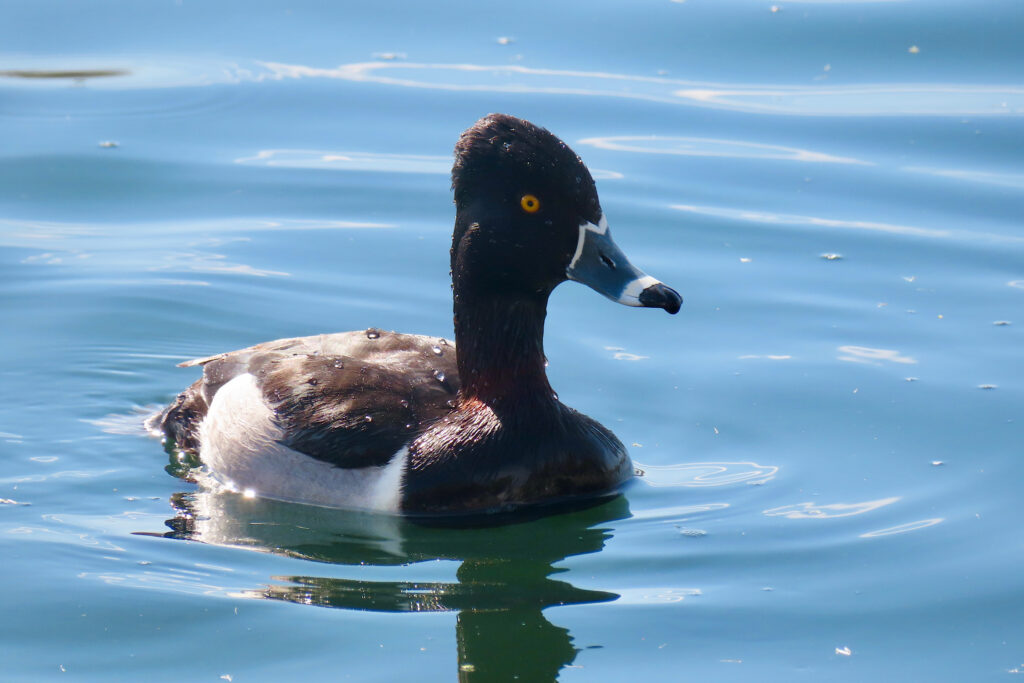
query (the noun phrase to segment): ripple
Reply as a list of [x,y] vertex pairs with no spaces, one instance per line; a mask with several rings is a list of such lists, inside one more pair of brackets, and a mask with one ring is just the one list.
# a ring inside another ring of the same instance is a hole
[[622,604],[652,604],[675,603],[681,602],[690,597],[703,596],[702,590],[695,588],[653,587],[636,589],[630,588],[612,590],[619,595],[618,603]]
[[778,466],[764,466],[751,462],[709,462],[677,464],[661,466],[636,463],[637,467],[644,472],[639,480],[653,487],[706,487],[723,486],[740,483],[762,484],[774,478],[778,470]]
[[885,361],[902,364],[918,364],[917,360],[911,357],[901,355],[898,350],[883,349],[851,345],[838,346],[838,351],[845,355],[837,356],[838,360],[874,365],[882,365],[881,361]]
[[209,581],[215,576],[211,573],[180,568],[163,568],[137,571],[113,572],[81,572],[76,576],[81,579],[96,580],[112,585],[194,595],[217,595],[235,597],[248,597],[243,593]]
[[636,354],[628,352],[623,347],[605,346],[604,350],[613,352],[613,358],[616,360],[633,361],[637,361],[649,359],[649,356]]
[[909,166],[902,169],[906,171],[920,173],[957,180],[962,180],[975,183],[980,183],[1003,187],[1007,187],[1019,189],[1024,189],[1024,174],[1016,174],[974,170],[948,169]]
[[648,520],[679,519],[705,512],[711,512],[726,509],[730,507],[730,503],[707,503],[703,504],[643,510],[637,510],[633,512],[633,519],[640,520]]
[[1024,113],[1024,87],[1016,86],[918,83],[821,87],[813,86],[727,84],[615,73],[526,67],[521,65],[490,65],[400,62],[365,62],[344,64],[331,68],[262,61],[256,63],[267,72],[254,77],[276,79],[325,78],[410,88],[452,91],[523,93],[609,97],[724,109],[754,113],[828,116],[927,115],[1003,115]]
[[762,512],[767,516],[780,516],[790,519],[817,519],[846,517],[866,513],[897,502],[901,497],[893,497],[858,503],[846,503],[818,504],[811,502],[806,502],[774,508]]
[[863,538],[871,538],[890,535],[901,534],[936,525],[944,521],[944,518],[933,518],[921,520],[883,529],[864,533],[859,536]]
[[420,155],[297,149],[268,149],[259,151],[256,155],[235,159],[236,164],[286,168],[300,168],[357,171],[377,171],[448,175],[452,162],[450,156]]
[[[0,91],[46,91],[53,96],[28,98],[10,97],[0,98],[0,116],[24,119],[64,119],[69,109],[69,98],[73,98],[75,118],[155,118],[189,116],[224,111],[245,102],[243,91],[236,88],[218,88],[209,86],[234,85],[258,80],[258,74],[233,62],[153,55],[86,56],[78,55],[50,56],[7,56],[6,63],[17,67],[0,76]],[[101,98],[81,97],[80,91],[102,91],[109,94]]]
[[812,163],[830,163],[868,165],[875,164],[853,158],[836,156],[804,149],[736,140],[692,137],[658,136],[612,136],[581,139],[578,144],[588,145],[605,150],[653,154],[707,157],[783,160]]
[[[410,173],[419,174],[448,175],[451,169],[452,159],[450,155],[425,155],[327,150],[295,149],[268,149],[259,151],[254,155],[235,159],[236,164],[280,168]],[[619,179],[624,177],[622,173],[599,169],[591,169],[591,175],[596,180]]]
[[670,204],[668,208],[695,214],[736,221],[752,222],[771,225],[822,228],[850,229],[926,238],[943,239],[956,239],[973,242],[1024,243],[1024,237],[1013,235],[1006,235],[960,230],[937,229],[881,222],[852,219],[842,219],[805,215],[776,213],[770,211],[684,204]]
[[159,414],[163,407],[157,403],[145,406],[137,406],[128,413],[112,413],[98,419],[84,419],[80,421],[96,426],[104,432],[109,434],[139,436],[148,436],[159,435],[159,433],[154,434],[147,426],[149,419]]
[[105,55],[9,55],[5,60],[7,64],[17,64],[16,68],[0,71],[0,88],[66,88],[71,84],[92,89],[119,90],[162,88],[177,88],[258,80],[262,77],[258,68],[243,66],[238,62],[183,57],[179,55]]
[[760,223],[839,228],[847,228],[926,237],[949,237],[952,233],[947,230],[939,230],[896,224],[860,220],[838,219],[805,215],[785,214],[763,211],[737,209],[718,207],[678,204],[673,204],[670,208],[681,211],[716,217]]
[[[66,88],[71,84],[90,89],[121,90],[188,88],[224,84],[244,84],[286,79],[323,78],[407,88],[453,91],[519,93],[605,97],[779,115],[822,116],[960,115],[1019,115],[1024,113],[1024,87],[1016,85],[983,85],[952,83],[866,84],[843,86],[720,83],[621,73],[528,67],[508,64],[422,63],[389,60],[349,63],[327,68],[268,61],[241,62],[142,54],[124,56],[69,55],[44,57],[19,55],[6,60],[15,65],[0,82],[0,88]],[[210,106],[210,102],[179,101],[174,111]],[[104,113],[126,115],[137,113],[122,106]],[[169,109],[165,101],[157,109]]]
[[194,272],[265,277],[271,276],[282,277],[291,277],[288,272],[257,268],[246,264],[229,262],[224,254],[192,252],[178,252],[164,255],[165,264],[148,268],[151,271]]

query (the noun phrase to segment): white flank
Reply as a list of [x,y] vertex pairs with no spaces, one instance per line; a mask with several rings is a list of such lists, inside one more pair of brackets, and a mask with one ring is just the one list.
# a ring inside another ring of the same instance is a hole
[[273,413],[264,401],[254,376],[245,373],[234,378],[218,390],[200,429],[200,456],[213,476],[228,488],[257,496],[331,507],[398,512],[407,451],[404,447],[386,465],[354,469],[342,469],[284,446],[277,441],[284,436],[281,430],[273,421]]

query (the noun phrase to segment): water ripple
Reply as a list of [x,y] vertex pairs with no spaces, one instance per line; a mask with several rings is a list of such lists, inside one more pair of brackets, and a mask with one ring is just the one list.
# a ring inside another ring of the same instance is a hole
[[378,171],[448,175],[452,162],[450,156],[377,153],[297,149],[265,149],[252,156],[235,159],[236,164],[288,168],[303,168],[358,171]]
[[915,364],[919,361],[911,357],[902,355],[898,350],[883,349],[851,345],[838,346],[838,351],[845,355],[838,356],[838,360],[874,365],[881,365],[881,361],[885,361],[902,364]]
[[805,149],[737,140],[693,137],[661,136],[610,136],[581,139],[578,143],[606,150],[652,154],[709,157],[784,160],[811,163],[830,163],[864,165],[875,165],[855,158],[837,156]]
[[[259,151],[254,155],[235,159],[235,163],[244,165],[296,169],[312,169],[346,171],[362,171],[449,175],[453,158],[449,155],[426,155],[349,151],[298,149],[268,149]],[[623,178],[623,174],[613,171],[591,168],[591,175],[598,180]]]
[[653,487],[705,487],[722,486],[740,483],[762,484],[774,478],[778,470],[778,466],[764,466],[751,462],[707,462],[703,463],[689,463],[659,466],[635,463],[642,472],[641,481]]
[[766,516],[780,516],[789,519],[818,519],[846,517],[866,513],[897,502],[901,497],[893,497],[857,503],[846,503],[818,504],[811,502],[806,502],[769,509],[762,512]]
[[[327,68],[260,60],[245,63],[154,55],[109,56],[18,57],[16,67],[0,75],[0,89],[67,87],[69,83],[89,89],[128,90],[176,88],[260,82],[286,79],[325,78],[398,87],[452,91],[522,93],[608,97],[778,115],[822,116],[965,115],[1024,115],[1024,86],[928,83],[863,84],[844,86],[717,83],[609,72],[526,67],[521,65],[377,61],[349,63]],[[223,106],[223,96],[212,102],[184,102],[188,111],[211,105]],[[23,74],[51,74],[46,78],[26,78]],[[166,103],[156,110],[145,112],[148,116],[166,110]],[[86,77],[81,75],[110,74],[118,77]]]
[[905,533],[933,526],[944,521],[944,518],[934,518],[921,520],[861,534],[861,538],[871,538]]
[[322,78],[414,88],[454,91],[550,94],[618,98],[724,109],[754,113],[828,116],[927,115],[1007,115],[1024,113],[1024,87],[1015,85],[922,84],[918,83],[840,86],[745,85],[687,81],[678,79],[615,73],[525,67],[521,65],[489,65],[399,62],[365,62],[344,64],[331,68],[273,62],[256,62],[267,72],[254,77],[278,79]]
[[806,215],[777,213],[763,210],[750,210],[722,207],[685,204],[670,204],[669,208],[695,214],[731,220],[785,226],[850,229],[936,239],[960,239],[974,242],[981,241],[1018,244],[1024,242],[1024,237],[962,230],[953,230],[929,228],[881,222],[852,219],[840,219]]

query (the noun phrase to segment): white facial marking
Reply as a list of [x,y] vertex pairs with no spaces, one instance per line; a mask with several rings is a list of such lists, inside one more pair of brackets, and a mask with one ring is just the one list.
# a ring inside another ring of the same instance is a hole
[[585,242],[587,233],[589,231],[599,235],[604,235],[608,229],[608,222],[603,212],[597,225],[588,221],[584,221],[579,226],[579,236],[575,252],[567,270],[572,270],[576,265],[583,252]]
[[626,305],[636,306],[640,306],[639,296],[644,290],[652,285],[661,284],[656,278],[646,275],[644,277],[633,280],[627,284],[617,301]]

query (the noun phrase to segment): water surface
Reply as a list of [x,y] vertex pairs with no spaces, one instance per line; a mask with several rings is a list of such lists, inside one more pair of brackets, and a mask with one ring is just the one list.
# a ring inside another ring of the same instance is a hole
[[[5,3],[0,35],[0,304],[3,312],[0,507],[4,614],[0,645],[4,679],[373,680],[714,680],[719,681],[1004,680],[1024,671],[1021,505],[1024,294],[1024,80],[1024,6],[1015,2],[665,2],[371,5],[325,7],[316,3]],[[614,428],[644,473],[621,498],[593,509],[496,529],[427,529],[391,518],[210,493],[182,478],[182,464],[141,432],[141,416],[166,403],[197,375],[175,363],[273,338],[375,327],[450,337],[448,250],[453,213],[447,173],[458,133],[490,110],[527,117],[561,135],[593,169],[616,239],[636,264],[680,290],[687,301],[678,317],[617,306],[569,283],[552,296],[546,341],[551,381],[563,401]]]

